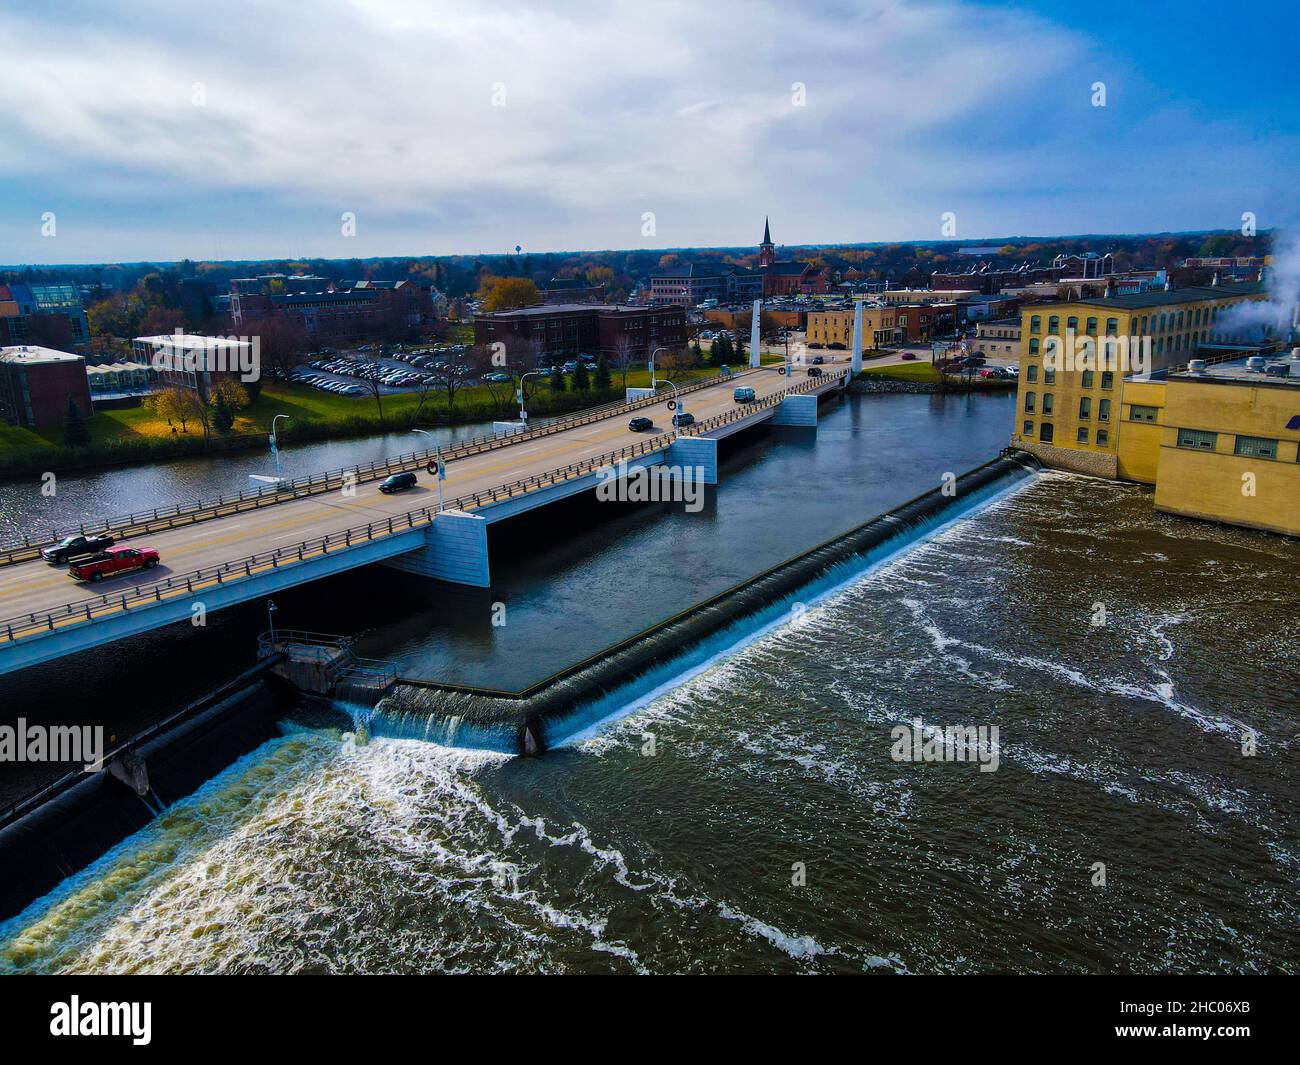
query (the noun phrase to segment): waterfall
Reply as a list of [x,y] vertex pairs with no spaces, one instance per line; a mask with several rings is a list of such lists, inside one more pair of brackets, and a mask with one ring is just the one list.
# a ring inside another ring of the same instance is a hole
[[425,739],[443,744],[518,753],[531,741],[545,748],[575,739],[600,723],[628,713],[792,618],[793,603],[808,605],[844,588],[890,558],[1021,485],[1038,468],[1029,456],[1011,455],[983,465],[957,479],[952,494],[934,490],[723,593],[520,692],[502,692],[408,680],[399,682],[377,706],[371,722],[376,734]]

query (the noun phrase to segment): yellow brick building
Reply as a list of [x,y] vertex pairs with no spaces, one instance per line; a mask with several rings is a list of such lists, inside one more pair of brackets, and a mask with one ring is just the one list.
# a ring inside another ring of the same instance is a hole
[[1276,378],[1248,370],[1242,361],[1208,367],[1203,374],[1173,374],[1167,380],[1159,434],[1158,468],[1155,480],[1155,506],[1158,511],[1300,536],[1300,358],[1289,360],[1294,376]]
[[[807,332],[807,344],[812,347],[827,347],[838,343],[845,348],[851,347],[854,310],[808,311]],[[904,338],[897,322],[897,311],[892,307],[874,306],[863,304],[863,352],[871,351],[902,343]]]
[[[1129,359],[1138,351],[1149,352],[1148,372],[1186,363],[1203,343],[1215,336],[1222,313],[1240,302],[1267,298],[1261,283],[1190,288],[1084,299],[1068,303],[1031,304],[1024,308],[1021,319],[1021,355],[1013,445],[1035,453],[1048,464],[1108,477],[1120,477],[1118,420],[1130,416],[1121,409],[1121,380],[1136,367]],[[1118,364],[1111,370],[1101,357],[1109,352],[1118,357]],[[1130,468],[1149,471],[1150,464],[1136,458]],[[1092,354],[1093,368],[1088,368],[1075,354]],[[1052,348],[1053,340],[1060,359],[1048,358]]]

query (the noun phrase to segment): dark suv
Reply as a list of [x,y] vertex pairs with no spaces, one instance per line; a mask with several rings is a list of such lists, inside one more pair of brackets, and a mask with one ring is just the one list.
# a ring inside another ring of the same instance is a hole
[[672,417],[672,424],[677,427],[689,426],[695,423],[695,418],[693,414],[688,412],[679,412]]
[[631,419],[629,423],[629,430],[636,432],[640,432],[647,431],[653,428],[653,421],[648,417],[642,416],[638,416]]
[[406,490],[415,487],[418,481],[415,473],[409,471],[392,475],[385,479],[379,486],[379,492],[389,494]]
[[100,552],[115,544],[115,539],[110,534],[88,536],[78,535],[67,537],[55,544],[41,550],[42,557],[48,562],[56,564],[63,563],[73,558]]

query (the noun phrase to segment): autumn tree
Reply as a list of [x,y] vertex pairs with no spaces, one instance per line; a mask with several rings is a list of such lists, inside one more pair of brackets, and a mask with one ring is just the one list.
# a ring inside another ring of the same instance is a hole
[[484,277],[478,294],[482,301],[483,310],[490,312],[502,311],[537,305],[541,302],[540,293],[532,279],[516,277],[502,277],[489,275]]

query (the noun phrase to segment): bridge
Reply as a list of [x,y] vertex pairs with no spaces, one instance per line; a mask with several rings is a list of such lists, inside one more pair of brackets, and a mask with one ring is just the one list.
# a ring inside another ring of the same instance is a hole
[[[621,475],[665,465],[708,484],[717,484],[717,442],[724,436],[760,424],[816,426],[818,397],[845,386],[847,370],[828,366],[820,377],[763,367],[565,419],[531,431],[466,443],[442,452],[446,471],[441,506],[435,477],[428,476],[415,489],[387,496],[372,485],[393,472],[426,466],[432,453],[412,453],[381,463],[319,475],[257,491],[95,522],[0,548],[0,675],[192,617],[197,605],[210,612],[376,561],[427,577],[479,587],[490,587],[487,525],[592,489],[612,467]],[[74,584],[64,567],[52,567],[39,558],[39,547],[68,532],[105,530],[160,551],[161,565],[89,585]],[[669,400],[690,411],[697,421],[689,427],[667,428]],[[630,431],[627,420],[636,413],[655,418],[656,428],[643,434]],[[738,405],[731,394],[739,384],[754,388],[755,401]]]

